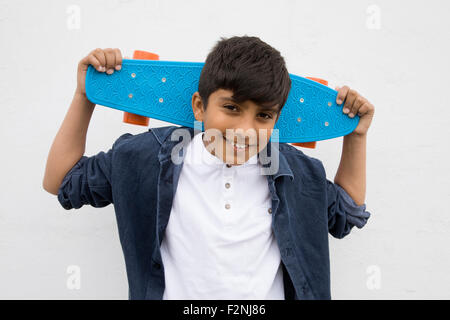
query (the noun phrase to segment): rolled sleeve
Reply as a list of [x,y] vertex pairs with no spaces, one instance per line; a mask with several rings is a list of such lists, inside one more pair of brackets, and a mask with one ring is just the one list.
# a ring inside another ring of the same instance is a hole
[[82,156],[79,160],[69,171],[63,179],[58,191],[58,200],[63,208],[67,210],[74,208],[77,209],[84,205],[88,204],[94,207],[104,207],[113,203],[112,190],[112,161],[114,152],[118,142],[124,138],[133,135],[126,133],[118,138],[111,148],[106,153],[102,151],[92,157]]
[[340,186],[327,179],[328,216],[328,225],[330,234],[336,238],[342,238],[348,235],[353,227],[362,228],[367,222],[371,214],[366,209],[366,204],[361,205],[357,205],[347,192]]

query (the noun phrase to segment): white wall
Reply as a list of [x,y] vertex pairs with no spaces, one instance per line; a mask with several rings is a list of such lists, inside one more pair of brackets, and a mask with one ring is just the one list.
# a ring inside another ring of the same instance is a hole
[[[367,97],[376,107],[375,118],[369,131],[367,157],[367,210],[373,214],[367,225],[361,230],[355,228],[347,238],[340,240],[330,237],[332,292],[333,299],[450,299],[450,258],[449,161],[450,115],[448,97],[449,57],[450,3],[446,1],[281,1],[118,1],[10,1],[0,2],[0,105],[2,113],[0,124],[2,151],[0,159],[0,299],[41,299],[128,299],[125,267],[118,236],[113,206],[97,209],[87,206],[77,210],[65,211],[55,197],[42,189],[42,180],[48,151],[72,99],[76,84],[76,69],[78,61],[94,48],[118,47],[129,57],[135,49],[157,52],[162,60],[203,61],[220,36],[247,35],[257,36],[279,50],[285,58],[290,73],[328,79],[332,85],[348,85]],[[93,115],[87,138],[86,156],[109,149],[113,141],[124,132],[139,133],[148,129],[122,123],[122,112],[98,105]],[[317,149],[301,149],[324,162],[329,180],[333,180],[340,160],[342,138],[318,142]],[[81,271],[81,289],[68,289],[66,283],[69,276],[66,269],[72,265],[79,266]],[[79,26],[76,21],[72,8],[80,8]],[[150,126],[156,127],[169,124],[151,119]]]

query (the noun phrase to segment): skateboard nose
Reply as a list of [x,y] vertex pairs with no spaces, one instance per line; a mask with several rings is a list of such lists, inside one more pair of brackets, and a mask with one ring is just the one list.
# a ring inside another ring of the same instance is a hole
[[[294,143],[291,143],[292,145],[297,146],[314,149],[316,148],[316,141],[311,141],[313,142]],[[306,78],[320,83],[324,85],[328,86],[328,81],[320,78],[314,77],[306,77]]]

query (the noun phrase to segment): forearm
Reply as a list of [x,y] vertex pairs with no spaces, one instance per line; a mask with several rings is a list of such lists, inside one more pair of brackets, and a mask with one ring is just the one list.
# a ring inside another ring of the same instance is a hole
[[352,133],[344,137],[340,164],[334,180],[334,182],[342,187],[350,195],[357,205],[361,205],[365,203],[366,183],[366,147],[367,135],[357,135]]
[[53,194],[57,194],[60,185],[65,175],[84,154],[85,150],[86,136],[89,124],[95,105],[88,100],[85,95],[75,92],[72,102],[52,144],[47,160],[43,182],[43,188],[47,191]]

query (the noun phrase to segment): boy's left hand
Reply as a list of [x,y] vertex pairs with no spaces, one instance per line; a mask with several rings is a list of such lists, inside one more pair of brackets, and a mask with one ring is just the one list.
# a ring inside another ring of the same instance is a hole
[[336,87],[338,94],[336,100],[336,102],[339,106],[345,99],[345,103],[343,107],[343,112],[352,118],[357,114],[360,116],[359,122],[356,128],[351,134],[363,136],[367,134],[368,129],[370,126],[372,119],[374,115],[374,107],[366,98],[362,97],[359,93],[345,85],[342,87]]

